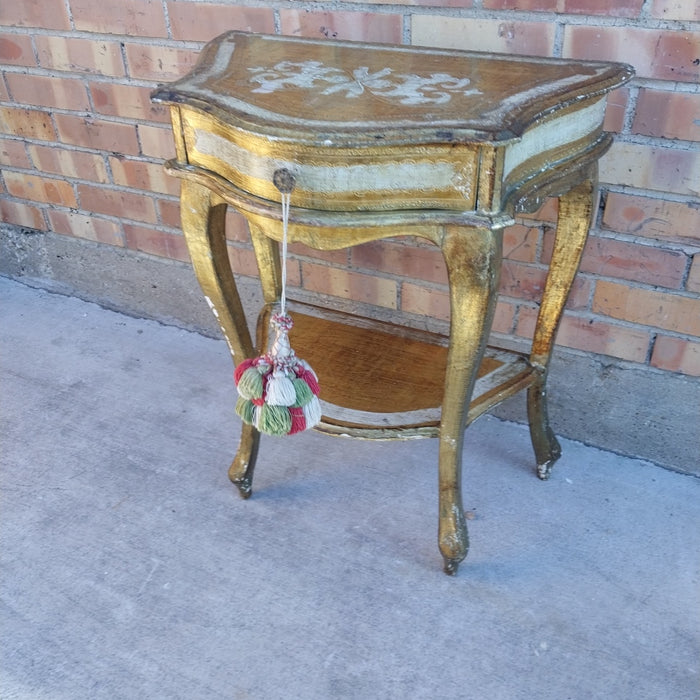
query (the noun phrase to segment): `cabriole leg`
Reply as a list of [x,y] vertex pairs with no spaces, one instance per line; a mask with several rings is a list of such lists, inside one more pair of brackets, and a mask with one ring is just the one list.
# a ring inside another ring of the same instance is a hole
[[447,267],[450,289],[451,315],[450,337],[440,429],[439,460],[439,547],[444,559],[444,571],[453,576],[468,552],[469,540],[463,509],[461,487],[462,448],[469,404],[494,314],[501,263],[502,239],[501,231],[459,227],[447,227],[442,248]]
[[[226,203],[204,186],[183,179],[181,193],[181,215],[183,230],[195,273],[206,298],[221,327],[235,364],[254,355],[254,350],[241,301],[229,262],[225,231]],[[253,472],[259,444],[259,433],[249,426],[243,425],[238,451],[229,471],[229,477],[237,486],[245,499],[251,494]]]
[[549,424],[547,408],[547,375],[557,329],[563,314],[566,302],[579,266],[590,225],[597,184],[597,168],[593,168],[589,178],[560,197],[558,220],[552,257],[535,330],[530,361],[538,372],[537,380],[528,389],[527,403],[530,434],[537,462],[537,474],[543,481],[549,477],[552,467],[561,454],[561,448]]

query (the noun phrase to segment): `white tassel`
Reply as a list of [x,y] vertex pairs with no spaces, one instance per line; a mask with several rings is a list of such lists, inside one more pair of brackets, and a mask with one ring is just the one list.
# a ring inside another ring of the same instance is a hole
[[283,371],[277,370],[268,381],[266,388],[266,401],[269,405],[284,406],[292,406],[296,401],[296,392],[292,382]]
[[313,396],[312,400],[302,407],[306,423],[306,428],[308,429],[314,427],[320,422],[322,415],[322,411],[319,400],[316,396]]
[[256,405],[254,409],[253,418],[253,425],[256,429],[260,430],[261,410],[262,407]]

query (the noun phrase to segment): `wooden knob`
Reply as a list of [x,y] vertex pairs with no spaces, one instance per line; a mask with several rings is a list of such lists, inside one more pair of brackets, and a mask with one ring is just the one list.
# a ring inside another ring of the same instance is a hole
[[290,171],[284,168],[276,170],[273,174],[273,183],[281,193],[291,193],[295,185],[295,177]]

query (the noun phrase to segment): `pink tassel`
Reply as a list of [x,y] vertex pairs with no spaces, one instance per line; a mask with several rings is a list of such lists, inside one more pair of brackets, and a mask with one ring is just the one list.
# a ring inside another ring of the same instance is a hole
[[292,421],[292,426],[289,433],[291,435],[300,432],[304,431],[306,428],[306,420],[304,415],[304,411],[302,407],[296,408],[290,407],[289,411]]

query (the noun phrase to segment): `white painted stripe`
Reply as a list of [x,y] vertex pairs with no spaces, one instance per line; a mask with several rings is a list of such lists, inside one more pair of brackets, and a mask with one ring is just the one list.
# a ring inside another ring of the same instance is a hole
[[195,147],[201,154],[217,158],[245,176],[271,182],[275,170],[285,168],[294,174],[299,188],[303,190],[330,194],[374,192],[388,191],[393,192],[405,192],[438,190],[447,191],[460,191],[466,198],[471,195],[464,185],[465,176],[457,170],[458,164],[442,161],[411,161],[374,164],[328,166],[302,164],[271,156],[257,155],[220,136],[204,130],[195,130]]
[[526,131],[521,140],[507,146],[504,167],[504,177],[514,170],[517,166],[538,155],[582,138],[596,130],[602,123],[605,113],[605,97],[583,109],[570,112],[553,120],[545,122]]

